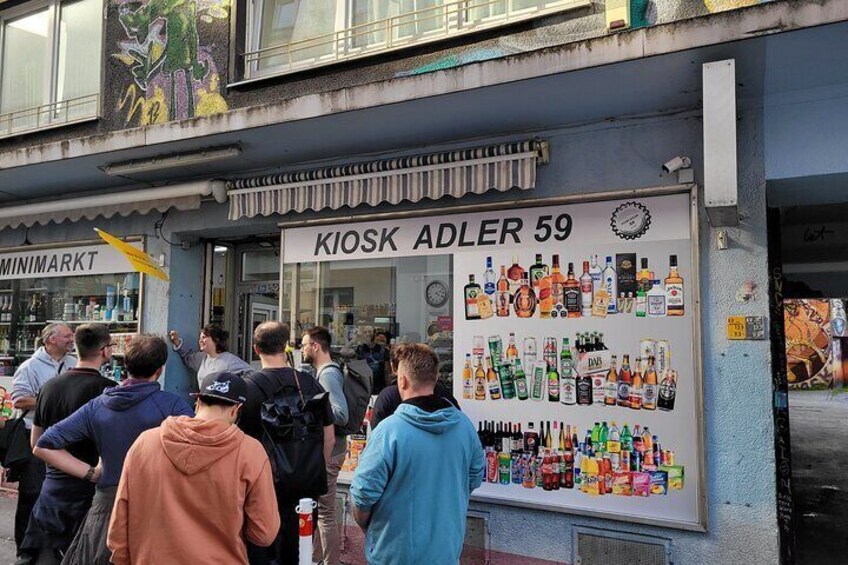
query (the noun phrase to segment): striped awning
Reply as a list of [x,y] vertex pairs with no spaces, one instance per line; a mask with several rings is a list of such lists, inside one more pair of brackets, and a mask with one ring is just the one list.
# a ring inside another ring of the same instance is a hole
[[229,181],[227,185],[230,204],[229,220],[310,210],[338,209],[344,206],[353,207],[363,204],[375,206],[385,202],[396,204],[403,201],[417,202],[423,199],[438,199],[448,195],[457,198],[469,193],[481,194],[490,190],[506,191],[515,188],[526,190],[535,188],[537,163],[547,158],[547,142],[533,140],[457,151],[394,159],[383,160],[298,172],[284,173]]

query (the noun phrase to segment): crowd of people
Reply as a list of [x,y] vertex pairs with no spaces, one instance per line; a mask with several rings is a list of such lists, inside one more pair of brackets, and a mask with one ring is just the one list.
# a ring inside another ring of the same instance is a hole
[[[32,455],[17,457],[6,473],[20,484],[14,532],[19,564],[156,564],[161,563],[298,564],[299,540],[297,505],[302,497],[316,500],[313,562],[331,565],[340,563],[340,521],[336,513],[337,480],[346,454],[347,434],[359,428],[375,377],[385,384],[396,376],[396,383],[381,390],[373,406],[372,431],[349,488],[355,520],[366,533],[366,557],[369,563],[459,563],[469,496],[482,482],[485,459],[475,429],[447,388],[437,383],[439,359],[429,346],[414,344],[393,347],[389,364],[388,348],[371,340],[361,354],[372,370],[366,394],[351,385],[350,367],[331,356],[332,336],[324,327],[308,328],[301,337],[301,358],[310,371],[292,367],[289,326],[269,321],[255,328],[252,347],[261,364],[258,370],[227,350],[227,332],[213,325],[201,329],[197,352],[191,350],[174,330],[168,340],[149,334],[136,335],[125,351],[126,378],[119,384],[101,375],[101,368],[111,362],[113,343],[106,324],[82,324],[74,331],[62,324],[49,324],[40,334],[41,347],[14,373],[12,399],[19,415],[12,426],[7,422],[3,444],[10,445],[15,434],[27,436]],[[160,380],[171,349],[197,374],[198,390],[190,395],[193,406],[181,396],[161,390]]]

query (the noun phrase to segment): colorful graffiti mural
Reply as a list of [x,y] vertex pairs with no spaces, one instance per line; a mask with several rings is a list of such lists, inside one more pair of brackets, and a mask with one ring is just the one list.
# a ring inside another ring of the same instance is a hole
[[212,54],[212,48],[201,40],[200,26],[221,22],[225,27],[229,17],[230,0],[115,0],[119,15],[119,21],[126,38],[119,42],[119,51],[112,56],[126,66],[131,82],[122,92],[117,103],[117,110],[125,116],[126,125],[147,125],[228,111],[228,104],[221,94],[221,78]]
[[787,375],[790,389],[816,389],[841,387],[843,380],[843,368],[842,338],[845,334],[846,326],[844,303],[840,300],[802,299],[784,300],[784,321],[786,345]]

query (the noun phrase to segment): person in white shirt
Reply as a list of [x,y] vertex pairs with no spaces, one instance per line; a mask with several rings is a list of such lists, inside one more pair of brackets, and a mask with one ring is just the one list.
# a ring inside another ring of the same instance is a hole
[[239,375],[254,370],[249,364],[237,356],[227,351],[228,332],[219,326],[208,325],[201,329],[198,341],[198,352],[185,345],[177,330],[172,330],[168,333],[174,349],[180,356],[186,366],[197,373],[198,388],[206,376],[212,373],[226,371]]

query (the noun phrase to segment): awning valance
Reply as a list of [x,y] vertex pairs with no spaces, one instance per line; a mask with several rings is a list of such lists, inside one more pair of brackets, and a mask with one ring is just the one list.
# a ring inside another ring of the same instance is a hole
[[98,217],[109,218],[116,215],[127,216],[134,213],[145,214],[154,211],[164,212],[172,208],[180,210],[191,210],[200,208],[202,197],[213,195],[221,203],[225,197],[223,183],[219,181],[199,181],[156,188],[140,189],[74,198],[63,199],[0,207],[0,230],[21,226],[30,227],[35,224],[61,223],[67,220],[74,222],[84,219],[93,220]]
[[515,188],[526,190],[536,187],[536,164],[547,156],[546,143],[536,140],[402,158],[382,160],[342,166],[234,180],[227,182],[230,205],[229,219],[234,220],[244,217],[264,216],[309,210],[336,209],[346,206],[353,207],[363,204],[374,206],[386,202],[394,204],[404,201],[418,202],[423,199],[438,199],[448,195],[457,198],[469,193],[481,194],[490,190],[506,191]]

